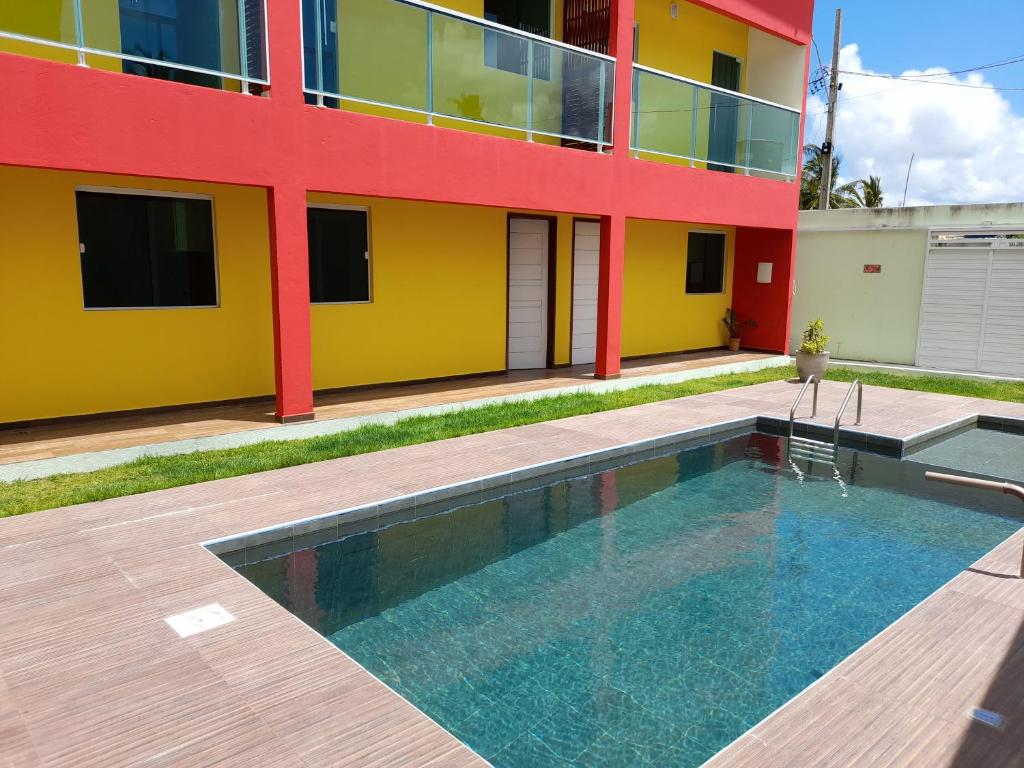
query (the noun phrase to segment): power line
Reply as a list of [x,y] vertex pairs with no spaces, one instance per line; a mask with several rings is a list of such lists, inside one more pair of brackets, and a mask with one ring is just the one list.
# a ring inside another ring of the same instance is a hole
[[922,73],[918,75],[903,75],[903,77],[916,79],[925,78],[943,77],[943,76],[969,73],[1001,67],[1024,62],[1024,54],[1019,54],[1011,57],[986,64],[964,69],[932,73]]
[[912,76],[902,76],[874,73],[860,72],[849,70],[836,70],[841,74],[854,76],[874,78],[922,84],[931,84],[949,87],[955,87],[1003,91],[1014,91],[1019,92],[1024,91],[1024,87],[1001,87],[987,84],[983,85],[963,83],[954,83],[935,80],[922,80]]

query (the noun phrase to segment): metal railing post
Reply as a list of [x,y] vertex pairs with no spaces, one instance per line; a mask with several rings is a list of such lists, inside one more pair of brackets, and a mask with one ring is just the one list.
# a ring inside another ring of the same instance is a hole
[[698,121],[699,89],[695,86],[691,86],[692,91],[691,110],[691,121],[690,168],[696,167],[694,158],[697,152]]
[[534,59],[534,43],[532,39],[527,39],[527,102],[527,141],[533,142],[533,103],[534,85],[533,81]]
[[317,102],[317,106],[324,107],[323,86],[323,20],[322,4],[323,0],[315,0],[315,25],[316,29],[315,46],[316,68]]
[[427,58],[426,67],[426,99],[427,125],[433,125],[433,117],[434,113],[433,100],[433,12],[427,9],[426,14],[426,54]]
[[639,158],[640,151],[639,132],[640,96],[641,91],[640,86],[640,71],[633,67],[633,77],[632,79],[633,91],[631,104],[633,109],[632,120],[632,145],[634,149],[634,159]]
[[238,17],[239,53],[240,87],[242,93],[249,94],[248,69],[247,30],[245,11],[245,0],[236,0]]
[[85,45],[84,36],[84,26],[81,5],[81,0],[74,0],[73,5],[74,20],[75,26],[76,44],[78,48],[77,55],[77,62],[78,66],[87,66],[85,55],[83,49]]
[[750,176],[750,167],[752,163],[751,158],[752,120],[753,116],[753,105],[747,102],[747,115],[744,145],[744,152],[745,162],[744,175]]
[[602,63],[600,68],[599,89],[598,119],[597,132],[597,149],[598,153],[602,153],[604,144],[605,118],[605,96],[607,67]]

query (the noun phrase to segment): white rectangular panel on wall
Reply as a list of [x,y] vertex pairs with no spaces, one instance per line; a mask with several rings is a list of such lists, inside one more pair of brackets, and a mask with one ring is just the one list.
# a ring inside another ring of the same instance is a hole
[[596,359],[597,305],[599,272],[600,226],[598,222],[575,222],[573,258],[573,289],[571,361],[573,365],[594,363]]

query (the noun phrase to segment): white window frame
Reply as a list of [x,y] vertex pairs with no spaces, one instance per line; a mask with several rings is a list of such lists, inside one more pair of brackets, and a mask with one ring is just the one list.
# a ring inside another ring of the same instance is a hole
[[203,200],[210,201],[213,248],[215,303],[207,305],[105,307],[89,307],[85,305],[85,288],[81,265],[81,251],[82,243],[77,220],[77,196],[75,201],[78,266],[82,295],[82,307],[84,311],[91,312],[185,310],[202,310],[219,309],[221,305],[219,262],[219,251],[217,214],[215,196],[210,194],[134,188],[127,188],[112,186],[84,185],[76,185],[73,191],[104,194]]
[[[720,296],[729,293],[726,289],[729,275],[729,258],[730,233],[728,230],[700,228],[688,228],[686,233],[687,243],[684,265],[684,287],[683,296]],[[722,274],[720,291],[692,293],[686,290],[689,253],[688,242],[690,233],[723,235],[724,240]]]
[[[345,210],[354,211],[360,211],[366,213],[366,235],[367,242],[366,261],[368,288],[368,299],[353,301],[314,301],[310,298],[310,306],[327,306],[366,305],[374,303],[374,280],[371,211],[370,206],[343,204],[318,203],[307,203],[307,209]],[[307,247],[307,261],[309,256]]]

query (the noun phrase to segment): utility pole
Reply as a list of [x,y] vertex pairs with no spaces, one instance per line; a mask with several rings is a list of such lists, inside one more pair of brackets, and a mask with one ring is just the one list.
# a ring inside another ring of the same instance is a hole
[[841,22],[842,12],[841,8],[837,8],[835,14],[835,22],[832,61],[831,65],[826,134],[822,146],[821,161],[822,165],[821,182],[819,193],[819,209],[826,210],[830,208],[830,194],[832,183],[832,178],[834,147],[834,130],[839,91],[841,87],[838,70],[841,41]]

